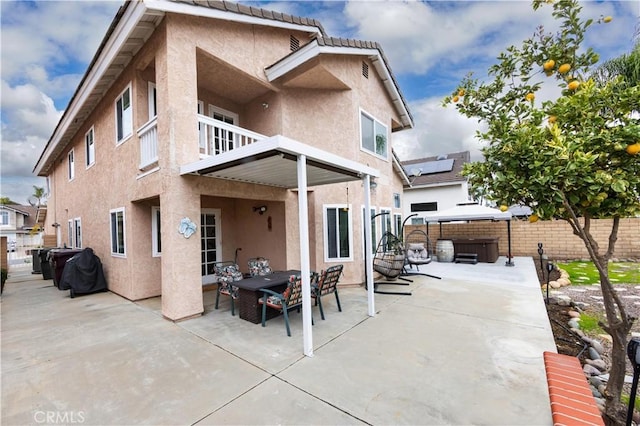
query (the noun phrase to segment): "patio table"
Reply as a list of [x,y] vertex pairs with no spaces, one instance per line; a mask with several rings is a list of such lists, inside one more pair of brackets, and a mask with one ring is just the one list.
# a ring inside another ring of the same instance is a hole
[[[268,275],[246,278],[232,283],[239,288],[237,303],[240,318],[256,324],[261,323],[262,315],[262,306],[258,302],[263,293],[259,290],[264,288],[276,291],[284,291],[291,275],[299,275],[302,271],[296,270],[274,272]],[[268,309],[266,319],[270,319],[279,315],[281,313],[272,309]]]

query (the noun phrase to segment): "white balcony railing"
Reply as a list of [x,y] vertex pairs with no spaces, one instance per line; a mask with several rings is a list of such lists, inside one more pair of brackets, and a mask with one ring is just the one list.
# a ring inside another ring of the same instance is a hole
[[266,136],[217,120],[198,114],[200,157],[212,156],[245,146],[266,138]]
[[[266,138],[266,136],[205,116],[198,114],[199,138],[199,149],[201,157],[212,156],[245,146]],[[138,129],[137,133],[140,145],[140,158],[139,169],[143,170],[158,162],[158,151],[157,118],[154,118]]]
[[139,169],[142,170],[158,161],[158,148],[157,125],[157,117],[154,118],[141,127],[137,132],[140,144],[140,160]]

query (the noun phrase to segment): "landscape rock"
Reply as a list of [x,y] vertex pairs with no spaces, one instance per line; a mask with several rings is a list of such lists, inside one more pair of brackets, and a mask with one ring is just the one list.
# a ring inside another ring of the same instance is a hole
[[571,310],[567,313],[573,318],[580,318],[581,314],[580,313],[576,311]]
[[606,369],[606,364],[604,360],[600,359],[593,360],[591,359],[585,359],[586,363],[595,367],[601,371],[605,371]]
[[588,354],[590,359],[591,357],[591,360],[597,360],[601,359],[601,357],[597,350],[596,351],[593,347],[589,347],[588,350]]
[[594,366],[587,364],[585,366],[584,364],[583,370],[586,375],[593,376],[597,376],[602,374],[602,372]]
[[604,353],[604,348],[601,343],[596,340],[592,340],[590,343],[593,348],[601,355]]

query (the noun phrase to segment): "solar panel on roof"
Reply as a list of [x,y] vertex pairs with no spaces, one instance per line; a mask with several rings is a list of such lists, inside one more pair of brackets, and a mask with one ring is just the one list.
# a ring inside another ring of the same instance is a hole
[[454,163],[454,159],[446,159],[413,164],[409,165],[408,168],[411,176],[417,176],[452,171]]

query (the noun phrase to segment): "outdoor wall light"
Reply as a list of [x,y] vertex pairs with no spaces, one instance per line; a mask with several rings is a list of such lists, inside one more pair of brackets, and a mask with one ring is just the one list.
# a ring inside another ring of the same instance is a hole
[[253,211],[256,212],[257,212],[261,215],[263,215],[267,210],[267,206],[263,205],[261,206],[253,207]]
[[60,224],[56,222],[57,223],[53,223],[52,226],[56,228],[60,227],[61,226]]
[[269,108],[269,104],[267,102],[263,102],[262,104],[262,108],[266,110],[267,109]]

